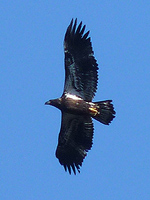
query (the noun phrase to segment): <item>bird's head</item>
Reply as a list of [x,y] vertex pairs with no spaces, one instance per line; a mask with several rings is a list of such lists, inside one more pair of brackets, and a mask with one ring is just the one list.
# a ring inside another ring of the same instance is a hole
[[56,107],[60,109],[61,99],[62,98],[57,98],[59,99],[53,99],[46,102],[45,101],[45,105],[51,105]]

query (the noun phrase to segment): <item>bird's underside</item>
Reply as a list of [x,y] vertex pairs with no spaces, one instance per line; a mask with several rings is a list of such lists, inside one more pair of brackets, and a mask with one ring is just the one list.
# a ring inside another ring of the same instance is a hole
[[91,149],[92,145],[94,127],[93,126],[92,118],[106,125],[107,125],[112,121],[115,116],[114,106],[113,108],[112,100],[101,101],[97,102],[91,102],[94,96],[97,88],[98,74],[98,65],[94,57],[94,53],[91,44],[90,37],[88,37],[89,31],[86,33],[84,33],[85,29],[85,24],[82,28],[82,21],[77,28],[77,19],[73,23],[73,19],[67,29],[65,36],[64,42],[65,64],[65,82],[63,95],[60,98],[47,101],[45,104],[54,106],[61,110],[62,116],[60,134],[59,132],[58,145],[56,151],[56,156],[59,160],[60,164],[64,166],[66,172],[68,170],[70,174],[72,170],[76,175],[76,170],[80,173],[80,168],[87,153]]

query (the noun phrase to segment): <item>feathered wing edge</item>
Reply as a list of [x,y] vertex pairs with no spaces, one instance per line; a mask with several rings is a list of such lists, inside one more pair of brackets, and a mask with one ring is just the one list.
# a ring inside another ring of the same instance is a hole
[[64,92],[70,92],[74,93],[82,98],[87,101],[91,101],[94,96],[97,89],[98,73],[98,65],[96,60],[94,57],[94,53],[92,49],[92,46],[89,35],[89,31],[87,31],[84,35],[85,28],[85,24],[82,28],[82,23],[81,21],[77,28],[77,20],[76,18],[73,25],[73,19],[72,19],[70,24],[67,29],[65,36],[64,42],[65,62],[65,81]]
[[80,168],[82,165],[83,161],[87,154],[88,150],[90,150],[92,146],[93,132],[94,131],[93,124],[91,117],[87,116],[74,115],[72,114],[62,112],[62,121],[61,128],[58,141],[58,145],[56,151],[56,156],[59,160],[60,164],[64,166],[65,171],[67,171],[68,170],[71,175],[71,168],[73,171],[75,175],[76,173],[76,169],[79,173],[80,172]]

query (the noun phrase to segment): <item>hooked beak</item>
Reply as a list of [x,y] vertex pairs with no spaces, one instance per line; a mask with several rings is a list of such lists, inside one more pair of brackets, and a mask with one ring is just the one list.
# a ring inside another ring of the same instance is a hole
[[45,105],[51,105],[51,101],[50,100],[46,102],[45,101]]

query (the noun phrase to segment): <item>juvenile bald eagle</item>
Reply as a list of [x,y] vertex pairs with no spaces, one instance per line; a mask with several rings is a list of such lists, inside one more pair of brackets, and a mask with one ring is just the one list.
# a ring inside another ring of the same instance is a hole
[[56,152],[56,156],[59,160],[60,164],[64,166],[65,170],[71,174],[71,169],[76,175],[76,170],[80,173],[80,167],[88,151],[92,148],[93,130],[94,130],[93,125],[92,118],[93,118],[104,124],[108,125],[113,119],[115,114],[114,108],[111,100],[102,101],[96,102],[91,102],[94,96],[97,88],[98,74],[98,65],[94,56],[90,39],[89,35],[89,31],[84,33],[86,25],[82,26],[82,22],[77,26],[77,18],[73,23],[73,18],[70,24],[67,29],[64,40],[65,66],[65,78],[64,91],[61,97],[57,99],[50,100],[45,103],[47,105],[51,105],[61,110],[62,116],[60,134],[59,132],[58,144]]

